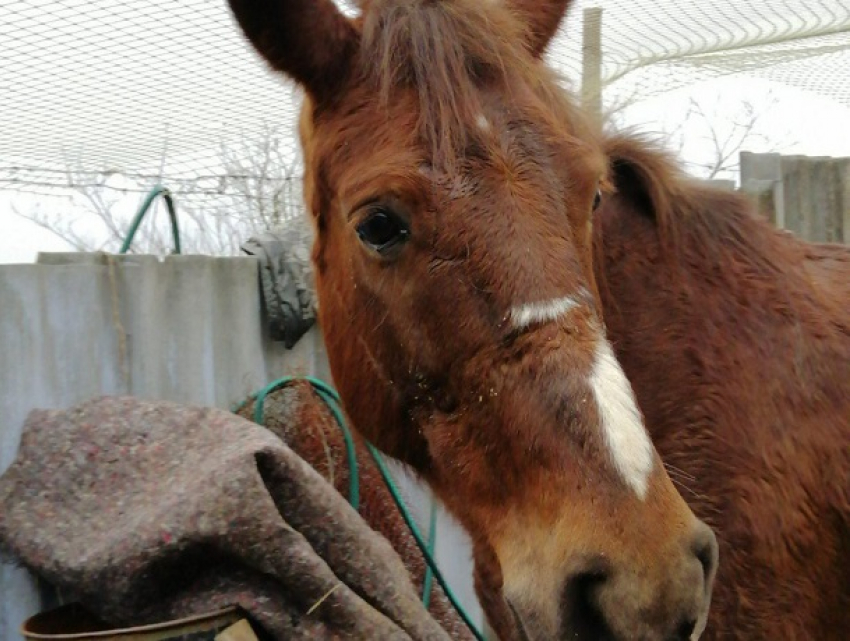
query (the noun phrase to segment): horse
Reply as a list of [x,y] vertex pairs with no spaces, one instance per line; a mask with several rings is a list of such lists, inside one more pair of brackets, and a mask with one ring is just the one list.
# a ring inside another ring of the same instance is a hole
[[594,265],[608,337],[634,389],[656,447],[695,513],[717,531],[722,561],[716,582],[706,639],[850,639],[850,247],[807,243],[770,225],[742,195],[709,188],[686,178],[666,156],[636,137],[611,135],[604,145],[611,164],[612,193],[604,197],[594,216]]
[[712,529],[696,518],[672,482],[652,444],[631,387],[607,340],[593,271],[590,216],[607,166],[599,127],[582,115],[540,58],[566,10],[567,0],[482,2],[475,0],[365,0],[358,17],[348,18],[329,0],[228,0],[238,25],[266,63],[301,86],[305,95],[298,128],[304,161],[304,196],[315,230],[313,260],[321,328],[333,379],[353,427],[384,452],[414,469],[471,536],[476,591],[491,628],[502,639],[597,639],[661,641],[697,638],[705,626],[719,554]]

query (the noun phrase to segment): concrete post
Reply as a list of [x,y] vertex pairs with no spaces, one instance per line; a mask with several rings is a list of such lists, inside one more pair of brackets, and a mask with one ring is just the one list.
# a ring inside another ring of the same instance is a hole
[[832,186],[829,174],[829,163],[831,159],[827,157],[808,157],[804,163],[805,173],[808,179],[808,187],[802,195],[804,204],[803,219],[805,232],[803,237],[812,242],[825,242],[829,240],[832,226],[829,221],[831,214],[830,203],[829,203]]
[[583,10],[582,59],[582,77],[581,92],[582,106],[599,119],[602,112],[601,88],[602,76],[602,52],[601,48],[602,8],[592,7]]
[[843,158],[835,160],[836,166],[838,193],[837,202],[837,209],[841,223],[840,239],[842,242],[850,244],[850,158]]
[[771,222],[778,228],[786,228],[785,204],[784,206],[781,164],[781,157],[779,153],[758,154],[750,152],[740,152],[740,167],[741,191],[754,197],[759,205],[760,211],[766,214]]
[[803,214],[802,195],[808,187],[808,177],[803,176],[802,166],[805,162],[805,156],[783,156],[781,160],[781,164],[783,188],[783,196],[785,208],[785,228],[803,238],[805,230],[802,218]]

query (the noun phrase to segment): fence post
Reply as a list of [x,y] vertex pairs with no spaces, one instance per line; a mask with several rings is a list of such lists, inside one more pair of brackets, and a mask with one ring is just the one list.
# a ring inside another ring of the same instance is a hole
[[741,191],[752,196],[756,199],[759,210],[765,213],[773,224],[779,228],[786,228],[786,216],[782,182],[783,178],[781,167],[781,156],[777,153],[758,154],[750,152],[740,152],[740,163]]
[[835,175],[837,196],[836,201],[836,210],[838,214],[838,220],[841,225],[838,236],[839,241],[850,244],[850,158],[837,158],[835,161]]
[[807,176],[803,176],[803,167],[806,157],[795,155],[793,156],[782,156],[781,165],[783,188],[783,195],[785,207],[785,228],[801,237],[805,237],[805,232],[803,220],[803,195],[808,185]]
[[835,232],[834,242],[842,242],[850,244],[850,158],[838,158],[831,161],[832,168],[830,179],[833,183],[833,217]]
[[581,94],[582,106],[596,117],[601,117],[602,109],[601,91],[602,69],[601,35],[602,25],[602,8],[597,7],[583,9],[582,56],[582,75]]
[[804,239],[815,242],[828,242],[831,232],[830,216],[831,218],[830,197],[832,185],[829,179],[829,157],[808,157],[803,164],[805,175],[808,181],[806,191],[801,194],[803,206],[802,212],[804,229]]

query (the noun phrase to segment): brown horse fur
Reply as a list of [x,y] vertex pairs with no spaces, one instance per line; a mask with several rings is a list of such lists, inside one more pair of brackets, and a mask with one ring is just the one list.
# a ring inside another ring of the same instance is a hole
[[272,67],[299,82],[307,92],[300,128],[305,164],[305,197],[317,231],[314,252],[320,319],[333,376],[353,425],[381,449],[415,468],[472,536],[478,592],[489,620],[501,638],[640,639],[647,641],[693,638],[704,626],[717,559],[715,537],[688,509],[652,448],[630,387],[605,338],[592,267],[590,214],[606,164],[598,133],[582,119],[538,58],[566,10],[566,0],[481,3],[477,0],[369,0],[358,19],[348,20],[330,0],[229,0],[241,28]]
[[616,193],[604,199],[595,216],[596,271],[608,334],[633,385],[657,449],[696,514],[717,530],[722,556],[706,639],[850,639],[850,247],[808,244],[767,224],[743,197],[698,185],[684,178],[665,157],[643,142],[615,137],[607,142]]
[[[332,484],[343,496],[348,497],[350,471],[343,433],[331,414],[307,382],[296,381],[286,388],[273,392],[265,398],[263,423]],[[425,565],[422,555],[361,437],[355,433],[354,437],[359,481],[360,497],[359,513],[368,524],[387,539],[402,559],[415,585],[421,589],[424,583]],[[435,580],[432,588],[429,611],[454,640],[472,640],[472,634],[452,607]],[[254,402],[250,401],[239,410],[240,415],[250,420],[254,418]]]

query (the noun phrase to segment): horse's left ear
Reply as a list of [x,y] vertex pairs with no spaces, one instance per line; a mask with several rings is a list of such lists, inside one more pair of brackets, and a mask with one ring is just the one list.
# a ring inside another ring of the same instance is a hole
[[561,22],[574,0],[505,0],[508,7],[522,20],[526,27],[528,40],[527,45],[533,56],[541,57],[552,38],[556,33]]

